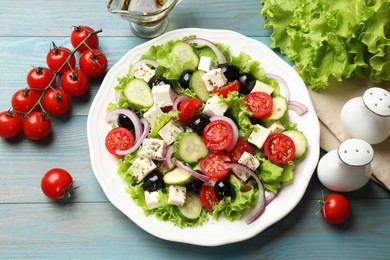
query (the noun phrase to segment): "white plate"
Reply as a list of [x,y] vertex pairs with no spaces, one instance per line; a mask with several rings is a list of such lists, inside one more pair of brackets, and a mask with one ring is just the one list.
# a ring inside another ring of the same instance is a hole
[[[104,192],[113,205],[121,211],[140,227],[154,236],[167,240],[205,246],[214,246],[232,243],[248,239],[256,235],[285,216],[296,206],[303,196],[319,159],[319,122],[306,87],[304,83],[296,71],[266,46],[260,42],[232,31],[197,29],[190,28],[172,31],[138,46],[129,51],[122,59],[111,68],[105,77],[90,109],[87,126],[87,130],[91,162],[94,173]],[[244,52],[250,55],[253,59],[261,61],[261,66],[268,72],[280,75],[290,84],[290,99],[304,103],[308,108],[308,113],[300,117],[293,112],[289,112],[291,120],[298,123],[298,127],[306,136],[308,140],[308,149],[306,157],[296,165],[294,180],[285,185],[277,197],[266,209],[262,216],[249,226],[242,220],[231,222],[221,217],[218,221],[211,220],[199,227],[191,228],[178,228],[171,223],[157,220],[154,215],[146,217],[143,213],[142,209],[133,202],[125,190],[126,184],[117,173],[117,160],[106,151],[104,140],[111,127],[104,120],[106,113],[107,104],[115,100],[114,88],[117,84],[117,78],[126,74],[130,64],[136,61],[148,50],[150,46],[162,44],[169,40],[182,38],[190,35],[194,35],[230,46],[232,54],[236,55],[240,52]]]

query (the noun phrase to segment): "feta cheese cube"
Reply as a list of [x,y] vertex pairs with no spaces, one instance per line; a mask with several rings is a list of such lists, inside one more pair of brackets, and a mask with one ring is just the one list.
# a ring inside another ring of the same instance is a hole
[[161,115],[164,113],[155,103],[150,109],[143,114],[144,118],[151,124]]
[[166,145],[165,141],[159,139],[153,138],[145,138],[142,145],[141,149],[139,153],[139,156],[148,158],[154,160],[163,160],[163,153],[165,149]]
[[171,185],[169,188],[168,200],[168,204],[179,206],[183,206],[186,200],[186,187],[184,186],[175,185]]
[[158,191],[148,192],[150,191],[146,191],[144,192],[145,196],[145,201],[148,209],[151,210],[155,208],[159,207],[158,195],[159,195]]
[[161,137],[166,143],[168,145],[174,142],[175,139],[178,134],[184,131],[184,130],[182,127],[170,120],[165,126],[160,129],[158,133]]
[[[253,171],[255,171],[260,165],[260,163],[258,159],[249,153],[248,152],[244,152],[238,161],[238,163],[245,165]],[[232,170],[238,178],[239,177],[241,180],[246,181],[250,176],[251,175],[247,173],[249,172],[241,171],[237,168],[233,168]]]
[[209,98],[204,107],[203,112],[205,114],[211,117],[214,116],[218,115],[220,116],[224,115],[224,114],[228,108],[228,105],[225,103],[219,103],[220,99],[218,96],[215,95],[210,98]]
[[166,84],[162,85],[157,85],[152,88],[152,93],[154,102],[159,108],[171,106],[173,105],[174,93],[172,90],[170,85]]
[[261,147],[263,146],[265,141],[271,132],[270,130],[258,124],[255,125],[256,128],[250,135],[247,141],[253,144],[259,148],[263,148]]
[[272,133],[282,133],[285,129],[283,125],[279,122],[275,122],[271,124],[268,128],[271,132]]
[[140,182],[143,178],[157,168],[157,167],[151,159],[142,157],[138,157],[129,168],[128,170],[129,172],[133,173],[133,178],[134,178],[136,182]]
[[217,68],[215,63],[214,62],[210,57],[206,56],[201,56],[200,59],[198,66],[198,70],[208,71]]
[[268,94],[269,95],[273,94],[274,88],[258,80],[256,80],[256,83],[254,87],[251,92],[264,92]]
[[143,64],[135,71],[133,77],[141,79],[147,82],[149,82],[151,78],[155,75],[155,70],[152,69],[145,64]]
[[206,72],[202,75],[202,79],[208,91],[212,91],[217,89],[223,86],[227,83],[227,80],[221,68],[216,68],[218,69],[213,69]]

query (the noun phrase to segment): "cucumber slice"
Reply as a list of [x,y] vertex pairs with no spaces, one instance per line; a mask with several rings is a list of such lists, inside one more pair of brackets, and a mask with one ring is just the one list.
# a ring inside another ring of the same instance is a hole
[[195,70],[191,76],[189,86],[190,84],[190,89],[196,94],[198,98],[204,102],[208,102],[207,101],[210,97],[209,91],[207,89],[203,81],[202,76],[206,72],[199,70]]
[[154,103],[152,94],[150,86],[144,81],[144,80],[136,78],[132,78],[127,84],[123,92],[125,96],[128,100],[130,104],[136,108],[147,108],[151,107]]
[[201,137],[195,133],[191,132],[184,132],[178,134],[174,142],[174,156],[179,160],[189,163],[193,163],[198,162],[202,158],[206,157],[208,153],[208,150]]
[[185,42],[178,41],[180,42],[175,43],[172,49],[173,52],[178,59],[179,64],[182,69],[185,70],[189,69],[194,70],[197,68],[199,62],[199,58],[195,53],[191,45]]
[[164,175],[163,179],[166,184],[173,185],[182,185],[187,183],[193,180],[193,176],[189,173],[185,171],[185,170],[178,167],[175,167],[174,169],[168,172]]
[[282,132],[282,133],[288,136],[293,140],[295,145],[296,151],[294,158],[295,159],[297,159],[301,157],[306,153],[307,147],[307,140],[305,136],[301,131],[297,130],[289,130]]
[[184,205],[182,206],[178,206],[179,213],[184,217],[190,220],[192,220],[196,219],[201,215],[202,209],[203,208],[198,195],[195,193],[191,191],[187,191],[186,194],[186,201]]
[[288,106],[286,98],[282,96],[275,96],[277,97],[273,97],[273,107],[270,115],[266,118],[265,117],[265,121],[273,121],[281,119],[284,116],[288,109]]

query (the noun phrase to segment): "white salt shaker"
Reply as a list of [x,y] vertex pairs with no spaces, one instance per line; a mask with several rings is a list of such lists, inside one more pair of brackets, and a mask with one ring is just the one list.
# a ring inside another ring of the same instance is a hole
[[374,152],[372,146],[366,141],[359,139],[350,139],[341,143],[338,148],[329,152],[322,157],[318,164],[317,169],[318,178],[323,185],[329,189],[338,192],[348,192],[357,190],[364,186],[370,179],[372,172],[371,162],[374,157]]
[[389,137],[390,133],[390,93],[384,89],[376,87],[374,87],[365,91],[362,97],[357,97],[350,100],[343,106],[340,116],[345,129],[347,130],[351,137],[362,139],[371,144],[377,144],[382,142]]

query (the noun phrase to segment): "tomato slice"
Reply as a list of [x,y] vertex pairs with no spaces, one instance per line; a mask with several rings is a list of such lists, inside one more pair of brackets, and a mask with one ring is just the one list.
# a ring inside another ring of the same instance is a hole
[[232,150],[228,152],[228,155],[232,162],[237,162],[245,151],[253,155],[254,154],[254,150],[250,143],[249,143],[245,140],[241,138],[239,138],[235,146]]
[[203,132],[203,137],[206,147],[214,151],[220,151],[224,150],[232,144],[233,140],[233,132],[232,128],[228,122],[221,120],[215,120],[206,125],[206,126]]
[[189,125],[197,112],[203,106],[203,102],[200,100],[196,98],[188,98],[180,103],[178,109],[180,111],[179,118],[180,122],[185,126]]
[[279,164],[285,164],[289,162],[294,158],[296,149],[295,150],[295,145],[293,140],[288,136],[281,133],[274,133],[276,134],[271,134],[266,140],[264,144],[264,151],[267,157],[273,162]]
[[212,211],[214,208],[219,202],[218,198],[215,192],[214,187],[207,183],[203,183],[200,190],[199,195],[200,201],[203,207],[207,209],[208,211]]
[[223,178],[229,173],[230,169],[225,168],[224,163],[230,161],[230,158],[224,153],[218,152],[216,153],[211,153],[209,154],[204,158],[200,161],[200,168],[203,174],[214,180],[218,180]]
[[123,127],[116,127],[109,132],[106,137],[105,144],[108,151],[112,154],[116,156],[118,156],[118,155],[115,150],[125,150],[129,149],[134,146],[134,137],[131,131]]
[[257,118],[261,118],[266,116],[271,113],[273,105],[273,101],[271,96],[264,92],[252,92],[250,93],[244,97],[244,101],[248,102],[247,103],[246,107],[249,111],[253,113],[252,117]]
[[240,84],[238,80],[234,80],[234,81],[229,82],[224,86],[221,87],[217,89],[212,91],[212,93],[218,93],[216,94],[221,95],[225,98],[227,97],[229,92],[238,91],[239,91],[240,87]]

